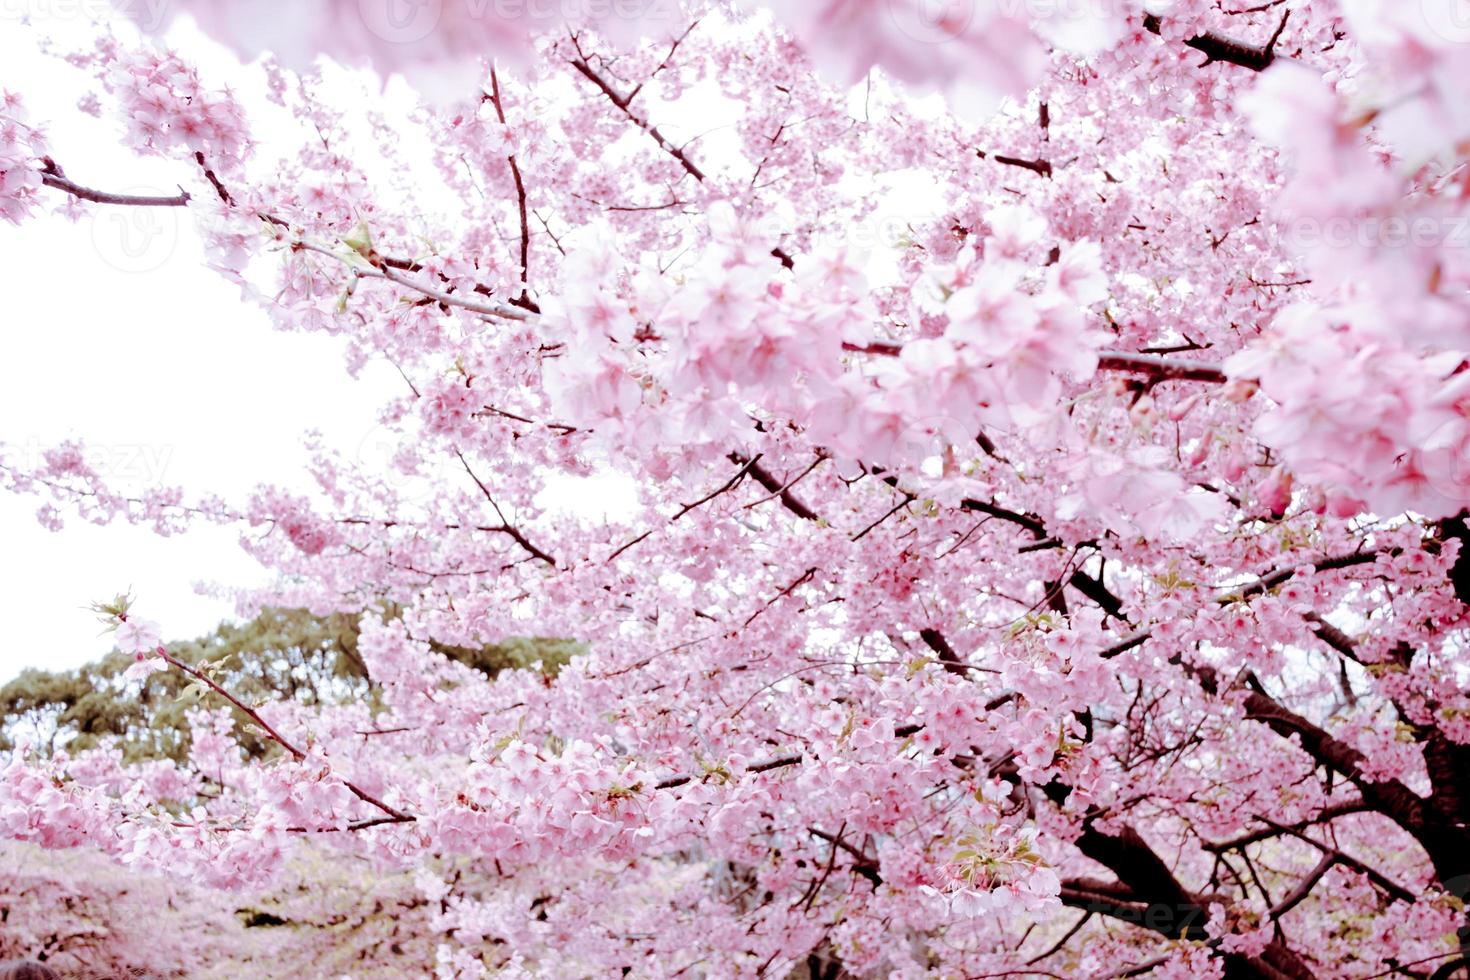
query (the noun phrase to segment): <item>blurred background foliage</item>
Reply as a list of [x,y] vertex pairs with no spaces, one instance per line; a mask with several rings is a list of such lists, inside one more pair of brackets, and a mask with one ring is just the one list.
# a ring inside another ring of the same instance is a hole
[[[105,745],[120,748],[126,762],[166,758],[184,762],[190,749],[186,713],[200,702],[181,695],[190,680],[176,670],[152,674],[139,692],[123,682],[122,675],[134,658],[115,652],[73,671],[28,670],[0,688],[0,750],[10,750],[22,736],[42,750],[76,752]],[[359,616],[344,614],[317,616],[305,610],[267,608],[248,622],[223,624],[205,637],[168,644],[171,655],[187,663],[223,662],[220,683],[248,705],[285,697],[311,705],[361,699],[376,703],[377,689],[358,651]],[[583,649],[575,640],[518,637],[477,649],[430,643],[437,652],[492,677],[507,669],[539,669],[550,678]],[[252,757],[267,757],[275,747],[248,727],[246,718],[236,711],[236,729],[244,749]],[[210,695],[209,705],[224,700]]]

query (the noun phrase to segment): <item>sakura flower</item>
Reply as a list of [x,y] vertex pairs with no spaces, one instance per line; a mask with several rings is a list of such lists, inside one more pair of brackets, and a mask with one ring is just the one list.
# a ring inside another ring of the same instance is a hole
[[152,651],[161,645],[161,635],[159,626],[154,622],[139,619],[130,616],[119,624],[115,631],[115,644],[117,649],[123,652],[140,653]]
[[134,662],[127,667],[123,674],[124,681],[129,681],[145,679],[155,672],[165,672],[168,668],[167,662],[162,656],[149,657],[140,651],[135,656]]

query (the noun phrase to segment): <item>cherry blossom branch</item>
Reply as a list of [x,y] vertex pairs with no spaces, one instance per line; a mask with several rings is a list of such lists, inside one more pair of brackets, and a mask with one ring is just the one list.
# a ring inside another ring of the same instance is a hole
[[533,557],[555,568],[558,564],[555,558],[532,543],[515,527],[509,522],[488,487],[474,472],[461,452],[455,448],[455,454],[468,474],[489,502],[501,521],[500,526],[489,529],[507,535],[518,545]]
[[[1261,818],[1282,833],[1310,845],[1324,855],[1324,861],[1330,861],[1328,868],[1338,863],[1366,877],[1393,899],[1411,904],[1418,898],[1413,892],[1390,879],[1372,867],[1337,848],[1316,839],[1299,829],[1275,823],[1266,818]],[[1277,917],[1281,914],[1272,909],[1272,916]],[[1281,904],[1287,904],[1285,898]]]
[[45,185],[65,192],[79,199],[105,205],[148,207],[182,207],[187,205],[191,199],[189,194],[181,188],[178,195],[170,196],[126,195],[97,190],[80,185],[67,178],[60,167],[49,156],[42,160],[42,181]]
[[[195,159],[200,169],[224,204],[233,207],[234,201],[231,195],[212,168],[208,166],[205,156],[202,151],[196,151]],[[261,217],[271,223],[284,226],[286,223],[268,214],[262,214]]]
[[380,279],[421,294],[436,302],[493,318],[521,321],[529,320],[534,314],[529,311],[500,304],[484,303],[466,299],[441,291],[398,274],[396,266],[378,255],[378,265],[356,256],[349,258],[329,249],[303,240],[291,244],[294,249],[323,255],[340,262],[359,277]]
[[955,674],[966,675],[967,666],[954,650],[942,633],[932,628],[925,628],[920,631],[920,636],[924,643],[934,651],[946,671]]
[[854,542],[860,541],[870,533],[883,524],[891,517],[910,505],[916,498],[912,494],[902,493],[902,499],[894,505],[881,516],[853,535],[850,539]]
[[856,863],[850,866],[850,870],[869,880],[875,887],[883,884],[878,861],[847,841],[842,839],[841,834],[833,835],[814,827],[809,827],[808,831],[811,835],[827,842],[833,846],[833,856],[839,848],[856,859]]
[[815,460],[795,477],[766,496],[745,506],[745,509],[753,509],[781,496],[812,472],[830,457],[824,452],[819,451]]
[[[165,661],[221,696],[246,716],[298,762],[305,761],[307,754],[285,738],[256,711],[245,704],[206,674],[169,654],[165,647],[159,646],[156,652]],[[386,803],[345,779],[341,783],[361,801],[375,807],[384,813],[386,817],[377,819],[367,825],[412,822],[418,819]]]
[[[1282,33],[1290,14],[1289,9],[1282,18],[1276,30],[1266,44],[1257,46],[1216,32],[1206,32],[1185,40],[1184,44],[1205,54],[1207,59],[1200,68],[1216,62],[1229,63],[1258,72],[1263,71],[1272,64],[1276,57],[1274,48]],[[1157,35],[1162,35],[1162,22],[1157,15],[1149,14],[1143,20],[1144,29]]]
[[[1435,725],[1418,723],[1399,697],[1389,695],[1388,700],[1398,714],[1400,724],[1407,728],[1422,751],[1431,786],[1430,798],[1440,812],[1455,814],[1461,821],[1470,809],[1470,749],[1447,738],[1442,730]],[[1315,612],[1307,612],[1303,617],[1309,627],[1325,644],[1348,660],[1365,665],[1356,641]],[[1401,642],[1390,649],[1391,663],[1406,672],[1412,670],[1414,651],[1408,644]]]
[[657,67],[656,66],[645,81],[638,83],[628,95],[627,100],[630,104],[643,89],[646,83],[668,68],[679,48],[687,38],[700,23],[701,18],[695,18],[679,37],[674,39],[667,54]]
[[1311,826],[1328,823],[1342,816],[1366,812],[1371,812],[1371,808],[1360,798],[1325,806],[1314,817],[1285,826],[1269,821],[1267,828],[1252,831],[1224,841],[1217,842],[1203,841],[1202,846],[1205,850],[1216,853],[1234,850]]
[[689,513],[718,496],[735,488],[757,464],[762,454],[758,454],[743,465],[733,476],[718,488],[692,503],[683,505],[678,513],[671,519],[671,523],[680,519]]
[[[1454,830],[1433,812],[1428,802],[1398,780],[1370,778],[1367,774],[1366,756],[1272,698],[1256,683],[1252,683],[1242,702],[1245,718],[1263,723],[1282,738],[1293,739],[1312,758],[1343,776],[1356,786],[1368,806],[1391,819],[1418,840],[1437,864],[1447,856],[1446,847],[1462,851],[1470,842],[1464,829]],[[1217,671],[1207,666],[1193,666],[1189,670],[1208,694],[1221,694]]]
[[1188,380],[1224,384],[1230,379],[1219,366],[1205,362],[1155,355],[1108,350],[1100,352],[1098,369],[1134,373],[1148,374],[1159,380]]
[[1027,960],[1026,965],[1033,966],[1051,957],[1064,948],[1069,941],[1082,929],[1091,918],[1092,912],[1084,910],[1084,913],[1073,926],[1068,929],[1060,938],[1043,952]]
[[385,261],[376,273],[364,272],[360,274],[383,279],[395,284],[418,292],[440,303],[491,317],[516,321],[527,321],[531,315],[530,311],[525,312],[499,304],[488,304],[460,298],[398,275],[390,264]]
[[[692,503],[684,504],[678,513],[669,520],[669,525],[677,522],[689,513],[721,495],[734,489],[749,473],[760,458],[760,453],[747,462],[730,478],[720,486]],[[652,535],[655,529],[651,528],[643,533],[623,544],[604,560],[604,563],[611,562]]]
[[[1123,890],[1076,887],[1085,883],[1078,879],[1063,888],[1061,897],[1064,904],[1113,917],[1159,933],[1173,940],[1185,939],[1208,944],[1219,942],[1219,937],[1212,939],[1206,930],[1208,917],[1202,900],[1184,887],[1164,860],[1129,823],[1112,833],[1104,833],[1096,827],[1097,815],[1090,815],[1082,820],[1082,832],[1074,842],[1081,853],[1112,871]],[[1225,953],[1227,976],[1257,980],[1278,980],[1285,978],[1307,978],[1312,975],[1296,954],[1276,938],[1258,956]],[[1071,789],[1055,781],[1044,788],[1049,798],[1059,806],[1064,805]],[[1145,971],[1130,970],[1113,976],[1130,975]]]
[[757,460],[748,458],[737,452],[729,454],[729,458],[733,462],[747,466],[751,477],[771,494],[778,496],[786,509],[802,519],[814,522],[820,522],[822,518],[786,488],[779,479],[759,464]]
[[767,601],[747,618],[742,625],[742,629],[749,626],[766,611],[785,598],[791,595],[795,590],[811,581],[816,575],[819,570],[816,566],[807,568],[802,574],[782,589],[776,596]]
[[[540,312],[539,307],[531,300],[528,292],[529,276],[530,229],[528,218],[527,195],[522,175],[515,153],[510,153],[507,159],[517,193],[520,229],[520,258],[522,291],[520,296],[510,302],[534,312]],[[484,97],[491,102],[502,127],[507,125],[497,73],[492,66],[491,73],[492,92]]]
[[672,157],[692,176],[699,182],[704,182],[707,176],[688,156],[681,147],[677,147],[664,137],[657,127],[631,109],[630,105],[632,97],[620,95],[612,84],[591,67],[575,36],[571,40],[578,56],[570,61],[571,65],[598,88],[629,121],[649,135],[662,149]]
[[[1382,555],[1397,555],[1400,549],[1389,549],[1381,552],[1374,550],[1324,558],[1303,566],[1295,566],[1274,571],[1241,588],[1229,591],[1216,600],[1222,604],[1240,601],[1263,594],[1287,581],[1305,568],[1311,568],[1317,571],[1339,570],[1373,563]],[[1152,631],[1146,630],[1127,636],[1114,645],[1100,652],[1099,656],[1104,659],[1111,659],[1137,647],[1152,638]],[[1323,637],[1331,645],[1334,638]],[[1317,627],[1316,631],[1320,637],[1323,631]]]
[[[805,754],[798,752],[775,757],[754,763],[747,767],[745,771],[759,774],[801,764],[806,758]],[[714,771],[701,774],[684,773],[667,777],[656,784],[655,789],[677,788],[699,779],[714,775]],[[1015,692],[1009,691],[988,700],[982,708],[986,712],[995,711],[1016,700],[1018,696]],[[924,724],[909,724],[894,728],[894,735],[898,740],[907,739],[924,730]]]
[[1046,178],[1051,178],[1053,174],[1053,165],[1049,160],[1041,159],[1026,159],[998,154],[988,154],[982,150],[976,150],[977,156],[982,159],[990,159],[997,163],[1030,171]]
[[[1376,562],[1384,556],[1393,557],[1401,553],[1401,549],[1376,549],[1323,558],[1312,562],[1310,567],[1317,571],[1342,570]],[[1257,580],[1225,596],[1221,601],[1232,601],[1249,598],[1263,594],[1284,583],[1302,570],[1304,566],[1293,566],[1268,573]]]
[[[1099,350],[1098,370],[1152,375],[1159,380],[1188,380],[1222,384],[1228,382],[1229,378],[1220,366],[1208,362],[1162,356],[1157,354],[1110,350]],[[875,355],[897,357],[902,353],[903,347],[901,343],[881,341],[860,345],[845,342],[842,346],[845,351]]]

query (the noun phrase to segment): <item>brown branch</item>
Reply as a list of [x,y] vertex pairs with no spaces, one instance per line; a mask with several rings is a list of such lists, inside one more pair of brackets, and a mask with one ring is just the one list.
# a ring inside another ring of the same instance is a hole
[[899,511],[909,506],[915,499],[911,494],[906,496],[877,519],[852,536],[851,541],[856,542],[861,540]]
[[[1206,60],[1200,67],[1218,62],[1232,64],[1258,72],[1263,71],[1275,61],[1275,46],[1281,35],[1290,14],[1288,10],[1268,42],[1258,46],[1215,32],[1205,32],[1185,40],[1184,44],[1206,55]],[[1144,29],[1157,35],[1162,35],[1160,18],[1156,15],[1145,15],[1143,22]]]
[[[762,773],[799,764],[804,760],[804,754],[797,753],[789,755],[777,757],[753,764],[747,768],[747,772]],[[701,778],[707,778],[710,774],[706,774],[702,777],[691,774],[678,774],[659,781],[655,786],[656,789],[668,789],[682,786]]]
[[[520,259],[522,288],[521,295],[509,302],[534,312],[540,313],[540,308],[529,296],[528,288],[529,278],[530,228],[529,224],[526,189],[516,156],[512,153],[506,157],[513,178],[518,200],[520,231]],[[503,127],[507,125],[497,73],[492,66],[491,77],[492,92],[483,97],[492,103],[500,123]]]
[[778,602],[792,594],[796,589],[812,580],[820,569],[814,566],[808,568],[799,576],[779,592],[776,596],[769,600],[748,617],[741,628],[750,626],[759,616]]
[[819,450],[815,460],[795,477],[783,485],[777,490],[771,492],[765,497],[746,505],[743,509],[753,509],[778,497],[793,487],[802,480],[830,457],[824,452]]
[[[1155,354],[1112,350],[1101,350],[1099,354],[1098,370],[1150,375],[1158,381],[1171,380],[1188,380],[1222,384],[1230,380],[1219,365],[1206,362],[1160,356]],[[843,349],[850,352],[886,356],[900,356],[903,344],[893,342],[876,342],[860,345],[844,342]]]
[[1043,952],[1026,961],[1026,966],[1032,966],[1047,959],[1061,950],[1083,927],[1090,919],[1093,913],[1084,909],[1084,913],[1072,927],[1067,930],[1053,945]]
[[761,457],[757,454],[743,465],[731,478],[719,487],[692,503],[683,505],[682,509],[671,519],[671,523],[680,519],[688,513],[708,502],[718,496],[735,488],[756,465]]
[[1206,841],[1201,844],[1205,850],[1215,853],[1238,849],[1258,842],[1278,837],[1310,826],[1328,823],[1339,817],[1356,813],[1371,812],[1371,808],[1360,798],[1326,806],[1315,816],[1287,826],[1272,823],[1266,828],[1248,832],[1218,843]]
[[827,864],[820,878],[816,880],[803,906],[804,913],[809,913],[814,903],[824,887],[834,868],[836,859],[846,827],[845,821],[839,828],[838,832],[831,842],[831,848]]
[[1268,911],[1269,918],[1277,919],[1284,915],[1307,898],[1315,886],[1337,862],[1337,856],[1327,853],[1312,870],[1298,882],[1296,887]]
[[[795,753],[776,757],[751,764],[745,771],[755,773],[762,773],[800,764],[806,759],[804,753]],[[689,774],[677,774],[664,779],[655,784],[656,789],[675,788],[715,774],[710,772],[700,776]],[[983,706],[986,712],[995,711],[1016,700],[1019,696],[1013,692],[1006,692],[991,699]],[[923,724],[908,724],[895,728],[894,734],[897,739],[907,739],[925,729]]]
[[935,653],[947,672],[962,675],[966,673],[967,667],[954,650],[942,633],[932,628],[925,628],[920,631],[920,637]]
[[[1208,919],[1204,906],[1208,896],[1196,896],[1180,883],[1163,859],[1130,825],[1124,824],[1115,836],[1104,834],[1096,828],[1094,816],[1083,819],[1081,834],[1074,843],[1085,856],[1108,868],[1118,878],[1118,886],[1075,880],[1064,884],[1060,898],[1067,905],[1106,915],[1161,934],[1169,939],[1213,943],[1205,927]],[[1314,974],[1278,938],[1258,956],[1226,953],[1226,975],[1234,980],[1309,980]],[[1065,803],[1069,788],[1055,781],[1045,788],[1048,797],[1059,806]]]
[[820,516],[787,489],[783,488],[782,482],[754,459],[750,459],[735,451],[727,456],[731,461],[748,467],[749,475],[770,493],[778,496],[786,509],[804,520],[820,522]]
[[[254,709],[247,706],[230,692],[207,675],[169,654],[161,645],[157,650],[158,655],[168,663],[217,693],[248,718],[299,762],[307,758],[306,753],[282,736]],[[381,810],[387,816],[371,821],[348,825],[348,829],[360,829],[364,826],[374,826],[382,824],[412,822],[417,818],[393,807],[360,788],[350,781],[343,779],[342,784],[360,800]]]
[[[234,202],[232,197],[214,172],[207,164],[206,159],[202,151],[196,151],[195,159],[204,175],[211,184],[222,201],[229,206],[233,206]],[[263,218],[272,223],[282,226],[286,223],[269,215],[261,214]]]
[[963,510],[981,513],[1018,525],[1026,530],[1039,540],[1047,539],[1048,533],[1045,524],[1035,515],[1025,514],[1002,507],[994,503],[971,498],[961,500],[960,506]]
[[700,22],[700,18],[695,18],[680,36],[673,41],[668,52],[662,61],[653,70],[644,81],[637,84],[627,96],[627,102],[631,103],[643,89],[645,85],[663,71],[668,68],[679,48]]
[[[1293,739],[1317,763],[1343,776],[1357,788],[1366,806],[1392,820],[1421,844],[1442,878],[1453,876],[1462,865],[1465,849],[1470,846],[1470,834],[1443,817],[1430,803],[1396,779],[1377,779],[1365,773],[1366,757],[1359,751],[1278,702],[1254,682],[1242,700],[1245,718],[1265,725],[1282,738]],[[1206,665],[1187,668],[1209,695],[1221,694],[1217,670]]]
[[[734,489],[750,472],[752,467],[756,466],[762,455],[758,454],[743,464],[732,477],[719,487],[692,503],[683,505],[680,511],[669,520],[670,524],[678,521],[692,511],[719,496]],[[650,529],[627,542],[614,551],[604,562],[610,562],[653,534],[654,528]]]
[[1051,178],[1053,174],[1053,165],[1049,160],[1041,159],[1027,159],[998,154],[988,155],[985,151],[977,150],[977,155],[982,159],[990,159],[997,163],[1030,171],[1046,178]]
[[507,535],[524,550],[535,558],[556,569],[558,563],[555,558],[529,541],[522,532],[509,523],[488,487],[474,472],[461,452],[455,448],[456,454],[465,470],[493,508],[501,521],[500,525],[482,529]]
[[[1385,551],[1372,550],[1325,558],[1312,563],[1311,567],[1319,571],[1339,570],[1374,563],[1383,555],[1394,556],[1400,554],[1400,549],[1392,549]],[[1301,565],[1274,571],[1225,597],[1222,602],[1251,598],[1269,591],[1291,579],[1301,569]]]
[[184,207],[190,202],[190,195],[181,189],[177,196],[156,196],[119,194],[97,190],[80,185],[66,178],[60,167],[51,159],[47,157],[42,160],[42,181],[46,186],[63,191],[79,199],[98,204],[145,207]]
[[[1283,833],[1296,838],[1310,845],[1331,860],[1331,864],[1340,864],[1366,877],[1393,899],[1411,904],[1419,897],[1414,892],[1395,882],[1377,870],[1339,849],[1316,839],[1299,830],[1280,825],[1274,825]],[[1273,909],[1273,916],[1277,914]]]
[[705,181],[706,175],[688,156],[682,148],[676,146],[664,137],[658,128],[630,109],[631,96],[620,95],[610,82],[597,73],[590,65],[578,46],[578,56],[569,62],[575,69],[597,87],[629,121],[649,135],[662,149],[672,157],[692,176],[699,182]]
[[1229,380],[1223,370],[1217,365],[1204,362],[1153,355],[1118,351],[1102,351],[1099,358],[1099,370],[1117,371],[1149,375],[1158,380],[1185,380],[1215,383],[1224,383]]
[[854,857],[858,862],[851,866],[851,870],[867,879],[876,887],[882,883],[878,861],[866,855],[859,849],[841,838],[841,834],[833,835],[814,827],[809,827],[808,830],[812,835],[833,845],[833,854],[839,848]]

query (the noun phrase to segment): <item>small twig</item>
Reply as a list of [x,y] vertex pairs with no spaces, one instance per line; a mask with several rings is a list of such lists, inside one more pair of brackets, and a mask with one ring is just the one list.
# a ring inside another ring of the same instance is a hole
[[[518,202],[520,229],[520,257],[522,290],[521,295],[510,302],[533,312],[540,312],[539,306],[530,298],[528,290],[529,278],[530,230],[528,217],[527,196],[522,174],[514,153],[507,155],[507,161],[514,181]],[[504,128],[507,124],[497,73],[492,66],[491,77],[492,92],[484,98],[492,102],[499,121]]]
[[[1207,59],[1200,67],[1216,62],[1229,63],[1258,72],[1263,71],[1273,63],[1276,57],[1274,47],[1284,30],[1290,11],[1288,10],[1270,39],[1265,45],[1257,46],[1214,32],[1206,32],[1185,40],[1184,44],[1205,54]],[[1163,34],[1160,17],[1150,14],[1144,17],[1143,24],[1145,30],[1155,34]]]
[[60,167],[47,156],[42,162],[42,181],[45,185],[65,192],[79,199],[98,204],[145,207],[184,207],[190,202],[190,195],[181,188],[179,195],[173,196],[126,195],[102,191],[82,186],[66,178]]
[[753,509],[771,500],[776,499],[789,490],[813,471],[823,462],[829,458],[825,453],[819,452],[816,459],[797,476],[775,491],[770,492],[767,496],[749,504],[745,505],[744,509]]
[[558,567],[556,559],[532,543],[515,527],[507,519],[488,487],[474,472],[461,452],[455,448],[455,454],[468,474],[491,505],[501,522],[500,526],[489,529],[507,535],[524,550],[535,558],[554,568]]
[[[225,699],[248,718],[299,762],[306,760],[307,755],[279,733],[255,710],[246,705],[226,689],[204,673],[170,655],[161,645],[157,650],[158,655],[168,663],[202,683]],[[382,811],[387,816],[376,820],[367,825],[409,822],[416,820],[414,816],[397,809],[363,790],[350,781],[343,779],[342,784],[358,798]]]
[[682,148],[674,145],[653,125],[630,108],[631,96],[620,95],[610,82],[597,73],[589,64],[574,37],[572,42],[579,55],[569,63],[581,74],[594,84],[633,124],[646,133],[667,153],[672,157],[692,176],[699,182],[704,182],[707,176],[688,156]]

